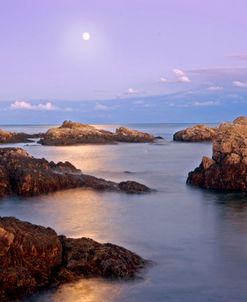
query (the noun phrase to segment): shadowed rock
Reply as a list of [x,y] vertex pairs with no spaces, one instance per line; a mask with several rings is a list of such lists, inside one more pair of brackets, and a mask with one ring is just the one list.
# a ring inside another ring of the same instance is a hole
[[13,217],[0,218],[0,301],[6,301],[28,295],[39,289],[45,288],[54,285],[58,285],[67,281],[73,281],[79,278],[85,277],[107,277],[121,279],[126,279],[134,277],[138,270],[144,267],[147,262],[139,256],[121,247],[111,244],[101,244],[92,240],[87,238],[73,239],[62,236],[58,236],[54,230],[26,222],[21,221]]
[[31,156],[23,149],[19,148],[0,148],[0,198],[6,195],[15,194],[23,196],[31,196],[38,195],[65,189],[84,187],[97,190],[122,191],[134,193],[145,192],[150,192],[150,189],[143,185],[134,182],[127,187],[122,186],[117,183],[92,176],[84,174],[78,169],[75,168],[71,163],[67,162],[64,163],[60,162],[56,164],[53,162],[49,162],[43,158],[44,159],[38,159]]
[[217,128],[208,127],[204,125],[198,125],[176,132],[173,137],[174,142],[175,141],[192,142],[201,142],[210,141],[214,139],[217,133]]
[[46,145],[53,145],[57,146],[66,145],[89,144],[106,144],[120,142],[137,142],[141,143],[148,142],[152,142],[156,139],[152,135],[142,132],[130,129],[123,127],[118,128],[115,133],[108,131],[100,129],[95,128],[94,126],[72,122],[70,121],[65,121],[61,126],[56,128],[52,128],[47,131],[44,136],[40,141],[41,144]]
[[211,159],[204,157],[199,167],[192,172],[189,173],[187,181],[188,183],[208,189],[215,189],[225,191],[243,191],[247,192],[247,125],[236,123],[233,124],[229,123],[224,123],[220,125],[216,138],[213,141],[213,154]]

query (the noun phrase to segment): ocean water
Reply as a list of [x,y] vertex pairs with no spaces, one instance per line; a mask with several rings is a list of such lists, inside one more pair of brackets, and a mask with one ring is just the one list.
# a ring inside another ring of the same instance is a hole
[[[35,302],[53,301],[58,302],[211,302],[247,302],[246,282],[247,278],[247,198],[246,194],[220,193],[204,190],[186,185],[186,179],[188,172],[198,166],[203,155],[211,156],[211,143],[186,143],[172,142],[172,133],[189,125],[187,124],[142,124],[129,126],[165,137],[165,141],[158,144],[89,145],[64,147],[48,147],[35,144],[19,144],[35,157],[44,157],[49,160],[60,161],[68,160],[86,173],[116,181],[131,179],[141,182],[157,190],[153,193],[142,195],[130,195],[122,193],[108,192],[103,193],[82,189],[75,189],[33,198],[5,198],[0,201],[0,216],[14,216],[20,219],[54,228],[58,233],[73,237],[86,236],[101,242],[111,242],[124,246],[155,263],[142,272],[136,280],[125,282],[120,282],[98,279],[87,279],[64,285],[55,289],[42,291],[24,300]],[[17,126],[13,125],[3,128],[14,131],[37,132],[46,130],[50,126]],[[100,125],[105,129],[114,129],[116,125]]]

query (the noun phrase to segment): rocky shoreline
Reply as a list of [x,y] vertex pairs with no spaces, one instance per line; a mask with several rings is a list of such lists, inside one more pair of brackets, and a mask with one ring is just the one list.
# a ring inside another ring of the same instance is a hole
[[140,269],[144,268],[148,262],[136,254],[122,247],[108,243],[102,244],[88,238],[83,238],[75,239],[62,236],[58,236],[54,230],[26,222],[21,221],[13,217],[2,217],[0,220],[0,301],[8,301],[24,297],[33,293],[38,290],[52,286],[57,286],[62,283],[69,282],[85,277],[98,277],[120,279],[127,279],[134,278]]
[[33,196],[61,190],[76,188],[90,188],[103,191],[116,191],[130,193],[142,193],[149,192],[152,190],[144,185],[133,181],[129,181],[117,183],[92,176],[84,174],[70,163],[68,162],[58,162],[60,163],[49,162],[43,158],[44,159],[38,159],[31,156],[23,148],[0,148],[0,198],[8,195]]
[[212,158],[204,157],[203,158],[200,166],[188,174],[187,183],[207,189],[211,189],[223,191],[228,191],[247,192],[247,118],[242,117],[233,121],[233,123],[224,123],[219,126],[216,137],[213,141],[213,151]]

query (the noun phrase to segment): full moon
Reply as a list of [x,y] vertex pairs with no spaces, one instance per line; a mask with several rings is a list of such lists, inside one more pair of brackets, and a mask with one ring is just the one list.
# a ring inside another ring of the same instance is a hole
[[90,34],[88,32],[84,32],[82,35],[82,39],[86,41],[88,41],[90,38]]

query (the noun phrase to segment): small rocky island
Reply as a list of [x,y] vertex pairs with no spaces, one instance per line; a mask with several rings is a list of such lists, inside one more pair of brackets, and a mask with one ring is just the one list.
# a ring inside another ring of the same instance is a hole
[[121,279],[126,279],[133,278],[139,270],[147,264],[146,260],[126,249],[122,247],[108,243],[102,244],[88,238],[73,239],[62,236],[58,236],[54,230],[26,222],[21,221],[13,217],[4,217],[0,219],[0,301],[9,301],[13,299],[24,297],[38,290],[52,286],[56,286],[65,282],[70,282],[85,277],[99,277]]
[[53,161],[49,162],[45,159],[38,159],[31,156],[23,148],[0,148],[0,197],[3,197],[7,195],[32,196],[54,192],[60,190],[75,188],[91,188],[96,190],[109,191],[115,191],[131,193],[137,193],[150,192],[151,190],[146,186],[134,181],[128,181],[117,183],[92,176],[84,174],[70,163],[68,162],[60,162],[56,164]]
[[207,157],[203,157],[200,166],[188,174],[187,183],[207,189],[214,189],[224,191],[232,191],[247,192],[247,117],[241,117],[230,123],[224,123],[219,126],[216,136],[213,141],[213,154],[211,159]]
[[25,133],[21,133],[11,132],[1,129],[0,130],[0,144],[4,144],[21,143],[26,143],[31,142],[33,138],[39,138],[43,136],[43,133],[29,134]]
[[210,127],[203,125],[199,124],[192,127],[181,130],[177,132],[173,135],[173,139],[174,141],[191,142],[203,142],[212,141],[216,136],[217,132],[217,128]]
[[93,126],[85,124],[78,123],[70,121],[64,121],[60,127],[54,128],[49,129],[44,135],[40,142],[41,144],[46,145],[60,146],[67,145],[90,144],[106,144],[119,142],[138,143],[154,142],[155,138],[153,135],[146,133],[130,129],[123,127],[116,129],[115,133],[97,128]]

